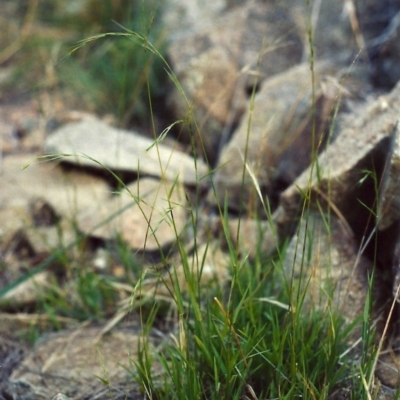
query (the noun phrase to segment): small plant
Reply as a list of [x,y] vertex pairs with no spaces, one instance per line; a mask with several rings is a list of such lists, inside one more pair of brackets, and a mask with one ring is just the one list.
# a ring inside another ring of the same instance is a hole
[[[79,247],[82,238],[52,255],[52,260],[61,258],[72,283],[62,286],[55,283],[43,297],[38,308],[57,321],[56,316],[69,316],[80,320],[93,319],[110,319],[108,329],[130,313],[140,319],[141,329],[137,359],[132,357],[132,376],[148,399],[251,399],[333,399],[335,393],[345,388],[351,399],[368,398],[375,395],[372,380],[378,352],[372,315],[372,277],[364,313],[349,326],[331,303],[332,292],[325,290],[329,305],[323,309],[309,307],[305,300],[309,282],[305,269],[299,281],[287,276],[284,267],[286,244],[276,243],[276,253],[267,257],[259,252],[253,260],[243,256],[229,235],[227,205],[216,204],[224,236],[223,240],[229,259],[229,280],[202,285],[206,255],[200,256],[200,214],[198,208],[200,191],[197,187],[193,204],[187,194],[190,231],[194,234],[190,251],[176,229],[172,213],[169,222],[175,229],[177,256],[173,257],[160,248],[158,254],[163,270],[152,268],[145,269],[120,238],[116,238],[114,249],[122,265],[123,274],[118,278],[97,272],[82,260],[77,265],[67,251]],[[60,68],[59,84],[89,92],[99,112],[112,110],[120,121],[126,122],[132,118],[154,122],[145,110],[152,107],[152,95],[159,95],[159,70],[164,67],[168,76],[185,97],[182,88],[156,44],[159,32],[152,38],[154,12],[140,34],[132,30],[144,17],[137,18],[138,4],[129,2],[125,13],[131,17],[128,24],[112,33],[99,32],[97,27],[90,38],[78,43]],[[259,198],[265,218],[271,221],[271,231],[277,236],[269,203],[263,196],[248,162],[246,150],[244,155],[243,180],[248,171],[254,182],[254,192]],[[148,338],[155,325],[169,328],[168,337],[156,350]],[[115,11],[111,1],[92,2],[91,6],[100,3],[100,15],[93,14],[103,29],[107,15]],[[305,236],[299,255],[304,269],[315,238]],[[150,281],[165,287],[169,294],[168,304],[148,289]],[[301,217],[308,224],[310,212],[311,190],[304,192]],[[187,100],[188,110],[187,122],[195,132],[192,136],[193,154],[197,152],[193,137],[199,133]],[[313,150],[310,189],[313,170],[319,171],[316,142]],[[356,325],[363,323],[359,347],[352,337]],[[26,278],[49,266],[50,258],[27,274]],[[330,216],[320,209],[327,231],[330,227]],[[311,50],[311,85],[313,85],[314,54]],[[124,188],[124,182],[109,170],[120,188]],[[260,218],[256,210],[250,209],[251,217]],[[310,28],[309,47],[313,48],[312,32]],[[254,107],[255,89],[249,107]],[[244,210],[239,211],[239,220],[244,217]],[[163,137],[155,138],[155,147]],[[109,380],[104,378],[103,383],[109,387]],[[249,140],[251,129],[250,119],[248,133]],[[207,241],[206,246],[209,252],[211,244]]]

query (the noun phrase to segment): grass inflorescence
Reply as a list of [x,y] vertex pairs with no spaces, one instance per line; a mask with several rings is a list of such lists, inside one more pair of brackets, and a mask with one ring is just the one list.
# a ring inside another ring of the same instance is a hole
[[[371,382],[376,356],[371,296],[366,303],[363,315],[349,326],[335,308],[314,309],[306,306],[304,301],[307,285],[288,276],[284,268],[285,244],[278,243],[275,254],[267,256],[260,253],[250,260],[232,241],[229,233],[227,205],[218,205],[218,214],[225,236],[223,241],[228,255],[228,279],[222,282],[217,280],[205,285],[200,282],[205,268],[205,256],[197,252],[201,244],[197,235],[202,217],[198,210],[199,190],[196,201],[189,209],[190,232],[194,232],[194,244],[189,251],[184,238],[177,232],[175,249],[178,256],[173,258],[161,248],[157,268],[142,270],[140,257],[132,254],[129,248],[117,237],[113,248],[123,268],[123,277],[100,276],[85,266],[84,258],[77,269],[67,254],[70,248],[78,248],[86,238],[80,237],[68,248],[59,249],[53,257],[72,279],[72,286],[60,288],[55,284],[41,300],[39,307],[57,322],[56,316],[67,316],[82,320],[91,319],[118,321],[126,316],[139,316],[142,326],[138,355],[132,362],[131,376],[149,399],[313,399],[350,398],[373,398]],[[151,65],[164,68],[168,76],[184,97],[183,90],[169,65],[149,32],[135,33],[133,21],[124,28],[114,33],[95,33],[75,46],[71,56],[61,67],[63,84],[84,85],[85,91],[95,98],[99,112],[112,109],[121,120],[129,119],[133,108],[139,113],[153,100],[150,87],[157,87]],[[148,339],[154,324],[171,327],[163,344],[154,350]],[[168,303],[148,288],[149,280],[167,288],[170,295]],[[273,220],[267,200],[263,199],[256,180],[254,180],[255,191],[260,198],[265,219]],[[197,126],[192,117],[188,99],[188,118],[178,122],[187,124],[196,132]],[[360,346],[354,346],[353,330],[361,322]],[[304,193],[303,216],[307,220],[310,195]],[[306,257],[307,247],[305,242],[299,258]],[[244,171],[250,168],[244,153]],[[37,271],[47,268],[46,262],[37,267]],[[311,158],[317,170],[317,154]],[[125,184],[114,174],[120,188]],[[73,83],[69,80],[72,75],[80,76]],[[104,15],[99,15],[98,23],[104,22]],[[122,64],[123,68],[116,74],[115,69]],[[312,49],[312,32],[310,28],[310,45]],[[178,264],[182,266],[178,273],[176,268]],[[314,59],[309,63],[312,71]],[[211,241],[206,251],[211,251]],[[254,89],[250,107],[255,95]]]

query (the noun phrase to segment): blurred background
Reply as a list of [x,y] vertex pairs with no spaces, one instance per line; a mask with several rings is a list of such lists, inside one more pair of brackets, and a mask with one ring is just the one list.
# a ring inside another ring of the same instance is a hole
[[72,109],[96,113],[103,117],[108,116],[118,125],[122,127],[136,126],[145,133],[151,130],[151,119],[149,115],[149,93],[153,102],[161,101],[164,95],[166,78],[161,61],[130,39],[118,37],[106,37],[99,40],[89,42],[75,51],[79,41],[107,32],[123,32],[125,28],[145,35],[162,52],[164,39],[163,30],[158,18],[159,10],[155,1],[109,0],[71,0],[67,2],[60,0],[0,0],[2,33],[0,37],[0,105],[21,103],[35,96],[39,102],[47,102],[43,106],[43,112],[52,113],[60,113],[64,109]]

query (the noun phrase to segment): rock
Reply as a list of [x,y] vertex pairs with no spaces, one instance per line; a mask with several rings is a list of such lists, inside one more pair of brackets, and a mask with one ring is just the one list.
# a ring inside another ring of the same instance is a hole
[[[141,328],[137,323],[114,330],[105,336],[101,336],[102,330],[97,327],[82,326],[78,329],[49,334],[37,342],[33,350],[13,372],[10,378],[10,390],[17,385],[25,387],[30,394],[29,399],[49,399],[61,392],[66,396],[74,398],[84,398],[103,391],[106,397],[110,395],[115,398],[120,389],[127,392],[140,391],[128,371],[131,367],[132,360],[137,360],[139,341],[142,337]],[[155,346],[156,340],[150,335],[147,342],[151,350]],[[98,377],[106,379],[109,384],[105,385]]]
[[[25,233],[28,240],[34,250],[35,254],[49,254],[61,248],[66,248],[77,241],[77,233],[71,226],[71,221],[64,221],[56,226],[44,227],[32,227],[24,228],[23,231]],[[73,254],[77,255],[78,249],[74,249],[77,251]]]
[[58,316],[54,315],[50,316],[46,314],[25,313],[10,313],[0,312],[0,318],[2,322],[0,326],[0,334],[4,337],[11,333],[17,336],[21,336],[30,329],[37,329],[39,332],[53,329],[55,324],[60,328],[67,329],[75,328],[79,325],[78,321],[71,318]]
[[44,132],[41,128],[44,118],[45,111],[39,107],[37,100],[29,99],[31,100],[24,100],[15,104],[12,102],[4,102],[0,106],[0,139],[2,140],[1,153],[6,155],[20,152],[21,150],[25,152],[34,151],[38,150],[39,144],[43,142]]
[[94,205],[77,216],[77,223],[80,230],[85,234],[107,240],[114,240],[119,236],[133,249],[140,250],[155,251],[172,244],[183,231],[186,223],[185,197],[183,187],[178,183],[172,183],[149,178],[143,178],[129,185],[117,196],[113,196],[99,205]]
[[[314,48],[314,58],[318,60],[332,60],[343,65],[349,65],[354,62],[366,64],[369,68],[371,77],[376,85],[391,89],[400,78],[397,66],[399,59],[399,15],[400,5],[398,1],[388,0],[366,0],[338,2],[332,1],[317,1],[306,6],[303,0],[282,0],[278,4],[287,9],[295,22],[296,29],[302,38],[304,45],[304,50],[303,62],[307,59],[310,54],[309,36],[311,23],[312,31],[312,40]],[[270,0],[266,1],[272,5],[277,2]]]
[[58,393],[57,395],[52,398],[52,400],[70,400],[72,399],[68,397],[61,393]]
[[389,354],[385,354],[380,356],[376,370],[376,375],[383,384],[391,388],[395,388],[398,387],[399,381],[399,360],[400,362],[399,355],[394,351],[393,347],[388,350]]
[[47,201],[40,197],[34,199],[29,203],[29,208],[31,219],[33,223],[33,226],[37,227],[41,227],[46,226],[44,227],[52,226],[56,225],[59,220],[59,216],[58,216],[53,208]]
[[47,204],[58,217],[73,221],[77,212],[91,205],[102,203],[107,193],[108,184],[101,179],[88,174],[82,171],[66,171],[50,162],[35,162],[35,158],[30,155],[6,156],[3,161],[3,173],[1,179],[0,203],[2,207],[0,211],[0,217],[5,211],[0,230],[0,237],[4,236],[21,228],[35,224],[35,217],[32,213],[32,202],[39,198]]
[[195,288],[200,287],[211,287],[220,286],[227,282],[230,276],[230,267],[231,260],[230,255],[220,249],[219,243],[215,242],[206,244],[202,244],[188,256],[188,265],[185,267],[179,259],[172,267],[174,272],[164,272],[161,283],[159,279],[156,281],[144,282],[143,293],[154,293],[156,297],[160,299],[167,297],[169,301],[173,300],[170,293],[175,293],[179,286],[179,293],[188,293]]
[[400,79],[400,73],[398,67],[400,60],[400,12],[399,10],[384,32],[369,43],[372,48],[371,53],[373,65],[372,78],[374,83],[385,88],[392,88]]
[[303,61],[307,62],[310,55],[310,23],[312,28],[312,41],[314,48],[314,58],[318,60],[335,60],[336,64],[343,63],[347,65],[353,62],[355,57],[358,55],[359,49],[355,35],[351,25],[351,18],[353,17],[345,7],[348,3],[338,2],[328,2],[324,1],[305,4],[303,0],[284,0],[280,3],[288,9],[296,22],[296,26],[302,38],[304,45],[304,50]]
[[393,272],[393,286],[392,290],[394,298],[400,303],[400,300],[397,291],[400,284],[400,131],[399,127],[400,119],[396,121],[393,134],[390,139],[389,155],[385,164],[380,186],[380,190],[377,226],[380,237],[380,255],[379,260],[386,265],[391,265]]
[[154,141],[146,138],[136,133],[113,128],[94,118],[87,118],[78,123],[68,124],[59,129],[47,138],[44,147],[44,151],[56,157],[62,157],[64,161],[80,165],[116,171],[127,171],[134,172],[140,175],[147,175],[164,178],[174,181],[175,180],[189,184],[195,184],[207,174],[207,169],[201,161],[195,161],[189,156],[175,149],[166,147],[162,144],[154,145]]
[[163,9],[161,14],[162,20],[166,30],[167,41],[172,43],[177,40],[186,38],[195,32],[212,26],[213,22],[225,9],[229,0],[216,0],[207,4],[201,0],[189,0],[185,1],[177,0],[165,0],[162,4]]
[[366,104],[361,115],[357,116],[353,115],[351,123],[341,131],[337,139],[319,157],[316,163],[303,172],[290,187],[283,192],[280,198],[280,208],[275,213],[274,221],[278,224],[279,233],[285,237],[293,231],[293,221],[295,221],[304,201],[304,194],[310,197],[313,207],[332,208],[336,213],[341,215],[349,224],[358,238],[361,238],[370,232],[375,222],[370,210],[376,209],[378,196],[376,182],[380,182],[382,172],[390,151],[390,144],[396,122],[399,116],[398,111],[400,107],[400,83],[389,95],[381,97],[371,104]]
[[276,234],[272,229],[269,222],[248,218],[242,218],[239,225],[239,219],[235,218],[229,218],[229,230],[232,243],[240,249],[242,256],[249,257],[252,261],[258,256],[269,255],[275,252],[277,248],[278,242]]
[[218,50],[237,65],[239,71],[243,68],[250,68],[257,69],[262,79],[282,71],[300,62],[302,47],[299,36],[293,30],[293,22],[284,9],[276,5],[270,6],[261,1],[250,1],[230,9],[214,21],[212,26],[187,36],[184,40],[177,41],[170,46],[169,53],[174,71],[179,75],[189,64],[193,59],[210,50]]
[[[344,63],[348,65],[359,60],[368,65],[373,57],[373,48],[371,48],[371,39],[376,39],[383,33],[390,21],[399,9],[398,1],[388,0],[360,0],[356,2],[350,1],[343,2],[323,1],[305,4],[303,0],[282,0],[278,3],[289,11],[303,40],[305,52],[303,62],[310,53],[310,23],[312,28],[312,38],[315,59],[333,60],[337,63]],[[267,0],[268,3],[275,4],[274,0]]]
[[[257,196],[253,178],[259,184],[263,195],[269,196],[272,207],[276,206],[276,196],[296,178],[309,165],[313,155],[313,145],[315,153],[322,150],[329,137],[327,130],[331,115],[340,99],[340,85],[336,86],[335,82],[323,78],[333,70],[332,65],[324,63],[316,65],[315,74],[315,112],[316,119],[314,145],[312,136],[313,122],[313,98],[310,68],[308,64],[297,66],[266,81],[256,95],[254,105],[244,116],[241,123],[227,146],[223,150],[216,171],[214,179],[218,201],[223,205],[227,196],[228,207],[234,210],[244,209],[257,210]],[[248,169],[244,166],[247,161]]]
[[[0,229],[0,250],[2,259],[8,269],[1,276],[4,285],[10,283],[35,266],[49,254],[62,248],[66,248],[77,241],[76,214],[90,206],[103,203],[107,197],[109,192],[107,184],[101,179],[88,174],[83,171],[66,171],[50,162],[38,163],[33,161],[32,156],[22,156],[6,156],[3,163],[4,170],[1,179],[0,202],[1,206],[0,213],[1,224]],[[69,254],[77,256],[75,247]],[[26,169],[22,167],[31,164]]]
[[30,241],[24,229],[19,229],[11,235],[8,241],[5,240],[3,243],[4,247],[4,253],[6,254],[5,259],[7,262],[7,253],[11,254],[19,259],[25,259],[30,258],[36,255],[36,252],[34,247]]
[[50,275],[48,271],[43,271],[36,274],[32,277],[21,283],[16,287],[8,292],[0,298],[0,308],[20,309],[21,310],[27,307],[32,307],[44,294],[50,283]]
[[[249,257],[252,261],[257,257],[274,253],[277,249],[278,241],[276,234],[268,221],[242,217],[241,219],[232,217],[227,220],[228,225],[229,237],[233,246],[238,249],[243,258]],[[222,240],[226,240],[225,238],[226,232],[223,228],[220,218],[216,218],[216,221],[213,222],[213,230],[222,236]]]
[[[188,104],[178,88],[172,93],[170,101],[181,117],[192,111],[197,122],[199,136],[197,140],[200,155],[205,150],[207,158],[212,164],[217,158],[219,150],[233,126],[239,119],[246,106],[246,98],[256,82],[287,69],[300,61],[302,52],[302,44],[299,37],[293,29],[293,22],[286,12],[278,6],[269,6],[256,0],[234,7],[215,20],[213,25],[184,39],[174,42],[169,48],[169,54],[173,68],[190,104]],[[197,127],[192,127],[194,132]]]
[[[188,141],[190,133],[194,135],[198,153],[204,157],[210,164],[214,163],[217,158],[224,129],[231,116],[233,117],[232,123],[238,120],[245,106],[246,98],[243,88],[236,89],[239,76],[239,71],[233,60],[218,48],[213,48],[204,52],[189,62],[185,69],[178,75],[178,79],[183,87],[189,102],[194,103],[190,106],[197,123],[191,127],[192,133],[186,132]],[[177,116],[181,117],[188,114],[188,104],[186,100],[178,90],[173,90],[169,101]]]
[[318,159],[315,165],[307,170],[281,195],[279,207],[274,214],[274,221],[282,238],[292,235],[305,198],[310,199],[311,209],[329,210],[347,222],[355,234],[355,239],[365,255],[375,261],[383,279],[388,279],[393,286],[393,295],[400,281],[400,235],[400,228],[397,195],[399,188],[397,172],[397,152],[398,132],[397,128],[400,105],[400,84],[398,84],[389,95],[380,97],[374,102],[365,105],[362,115],[353,115],[352,121],[340,134],[336,140]]
[[372,79],[375,85],[389,89],[393,88],[400,79],[400,73],[398,69],[398,65],[400,61],[400,3],[397,1],[385,0],[381,1],[367,0],[362,0],[358,6],[359,10],[359,19],[360,25],[367,47],[372,69]]
[[400,121],[400,113],[394,127],[394,131],[390,139],[390,146],[389,153],[386,164],[384,166],[383,176],[380,191],[381,195],[379,205],[379,211],[378,228],[381,232],[400,220],[400,129],[399,125]]
[[363,312],[368,291],[368,274],[373,272],[372,263],[363,256],[358,254],[358,245],[351,230],[346,223],[334,215],[322,215],[317,212],[312,212],[301,220],[297,235],[293,236],[288,246],[285,257],[284,268],[288,282],[293,282],[292,306],[297,307],[301,304],[302,312],[309,313],[310,309],[339,314],[344,318],[346,323],[350,324]]
[[[75,218],[79,210],[102,203],[108,195],[108,186],[102,179],[89,175],[83,171],[65,171],[61,167],[48,162],[35,163],[32,155],[6,156],[3,161],[3,171],[1,179],[0,202],[1,206],[0,213],[0,256],[6,268],[0,274],[3,289],[35,267],[51,254],[76,242],[77,236]],[[36,277],[22,284],[18,296],[12,298],[13,308],[32,306],[41,296],[40,292],[49,283],[42,279],[36,282]],[[59,271],[57,263],[51,262],[48,268]],[[77,256],[73,248],[68,254]],[[28,291],[28,282],[32,290]]]

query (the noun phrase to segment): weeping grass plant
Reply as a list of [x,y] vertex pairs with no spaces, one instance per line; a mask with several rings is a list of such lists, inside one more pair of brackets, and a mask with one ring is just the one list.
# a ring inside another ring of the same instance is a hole
[[[347,326],[337,311],[333,309],[323,311],[303,308],[304,287],[287,277],[283,267],[285,256],[285,244],[277,243],[276,254],[266,257],[260,253],[252,260],[242,255],[229,236],[227,205],[217,205],[229,256],[229,281],[202,285],[200,281],[206,261],[196,253],[200,245],[197,240],[200,215],[198,209],[200,192],[197,188],[196,201],[188,206],[191,228],[194,233],[194,250],[190,253],[177,232],[177,247],[187,288],[181,288],[174,263],[170,265],[167,254],[160,248],[161,259],[168,273],[171,300],[167,313],[157,298],[149,299],[144,284],[148,271],[139,272],[138,264],[122,246],[120,250],[124,255],[124,266],[132,265],[136,273],[131,272],[132,294],[128,312],[138,312],[142,327],[137,359],[132,359],[131,376],[149,399],[294,399],[330,399],[347,397],[352,399],[373,398],[377,395],[370,383],[377,355],[374,338],[374,328],[371,322],[372,301],[369,296],[363,315]],[[138,33],[128,28],[124,28],[118,32],[96,34],[78,43],[72,51],[71,56],[94,43],[98,51],[103,53],[107,62],[99,64],[97,72],[106,86],[112,68],[114,52],[127,54],[127,68],[131,59],[137,59],[138,49],[144,50],[144,68],[138,73],[143,79],[138,92],[144,89],[145,98],[149,99],[150,118],[153,118],[151,101],[153,81],[148,62],[154,60],[161,64],[170,80],[185,97],[184,91],[162,53],[149,37],[148,32]],[[92,314],[104,318],[101,309],[113,301],[112,282],[95,277],[92,273],[83,271],[78,278],[77,291],[81,300],[79,311],[84,318]],[[156,320],[158,324],[168,314],[174,323],[164,343],[156,349],[150,344],[149,335]],[[127,98],[126,75],[123,74],[114,94],[119,99],[115,104],[121,117],[127,112]],[[362,323],[361,351],[348,345],[354,326]],[[54,299],[48,298],[45,303],[47,310],[56,304],[67,309],[65,294],[54,292]],[[188,109],[187,119],[178,122],[187,124],[195,135],[201,137],[191,111],[190,101],[185,98]],[[265,217],[272,222],[272,214],[267,202],[262,197],[258,182],[254,181],[255,190],[261,197]],[[165,275],[156,271],[150,272],[159,279],[159,285],[166,284]],[[309,36],[311,52],[310,67],[313,72],[312,32],[310,28]],[[305,217],[309,208],[309,197],[305,196],[303,207]],[[163,140],[154,129],[155,147]],[[108,47],[111,39],[122,41],[115,47]],[[28,276],[47,267],[46,261]],[[317,168],[317,152],[314,148],[313,165]],[[117,175],[113,174],[121,188],[125,184]],[[243,182],[248,156],[245,151]],[[249,106],[254,105],[255,89]],[[310,85],[315,85],[311,73]],[[196,154],[194,140],[192,153]],[[252,130],[249,122],[248,136]]]

